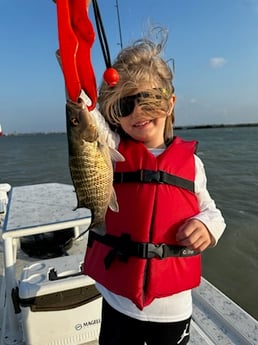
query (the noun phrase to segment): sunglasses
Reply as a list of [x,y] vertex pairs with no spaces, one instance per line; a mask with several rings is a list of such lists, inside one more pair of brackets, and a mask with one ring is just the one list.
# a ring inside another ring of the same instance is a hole
[[[140,92],[134,95],[124,97],[119,100],[118,101],[117,107],[118,111],[118,116],[121,117],[126,117],[130,115],[134,110],[135,106],[140,103],[147,99],[154,99],[156,104],[154,105],[160,106],[161,100],[163,97],[159,94],[146,91],[142,92]],[[167,91],[164,89],[160,89],[160,92],[162,92],[167,99]]]

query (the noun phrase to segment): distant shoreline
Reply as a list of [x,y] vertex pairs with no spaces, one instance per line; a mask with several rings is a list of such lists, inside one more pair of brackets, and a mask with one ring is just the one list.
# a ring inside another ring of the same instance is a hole
[[224,128],[241,127],[257,127],[258,125],[258,123],[240,123],[236,124],[218,124],[200,125],[196,125],[186,126],[188,125],[180,126],[175,126],[174,128],[175,130],[188,129],[201,129],[218,128]]
[[[258,127],[258,123],[240,123],[236,124],[216,124],[196,125],[191,125],[175,126],[174,129],[177,130],[182,130],[203,129],[222,128],[226,128],[245,127]],[[52,134],[64,134],[67,132],[63,132],[62,131],[58,132],[38,132],[20,133],[16,132],[12,133],[3,133],[2,136],[10,136],[29,135],[35,135],[42,134],[47,135]]]

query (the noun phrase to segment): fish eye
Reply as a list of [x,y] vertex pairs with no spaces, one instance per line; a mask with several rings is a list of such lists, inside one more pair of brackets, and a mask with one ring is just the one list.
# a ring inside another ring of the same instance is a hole
[[70,120],[71,125],[74,126],[78,126],[79,122],[77,117],[72,117]]

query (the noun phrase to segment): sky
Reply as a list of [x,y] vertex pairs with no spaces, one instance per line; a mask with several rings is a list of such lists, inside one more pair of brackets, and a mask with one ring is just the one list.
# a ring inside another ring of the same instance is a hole
[[[166,60],[174,59],[175,65],[174,83],[177,100],[175,108],[176,126],[187,126],[217,124],[258,123],[258,0],[127,0],[118,0],[123,47],[129,45],[135,40],[145,36],[149,27],[158,25],[167,29],[169,34],[164,54]],[[51,0],[0,0],[0,41],[1,47],[0,62],[0,123],[4,133],[59,132],[65,132],[65,92],[63,75],[55,57],[55,52],[58,47],[56,4]],[[116,0],[98,0],[100,10],[109,46],[111,59],[114,60],[120,49],[120,40]],[[100,84],[105,65],[97,36],[91,53],[91,57],[98,85]],[[95,27],[95,20],[90,7],[90,17]]]

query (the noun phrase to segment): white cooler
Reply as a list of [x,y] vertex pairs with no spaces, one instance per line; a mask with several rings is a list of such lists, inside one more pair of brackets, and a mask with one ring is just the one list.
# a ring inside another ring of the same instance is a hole
[[81,255],[73,255],[36,262],[29,266],[24,268],[22,274],[19,286],[19,304],[21,309],[24,334],[26,345],[62,345],[83,344],[98,339],[100,327],[101,309],[101,297],[95,287],[94,281],[81,273],[82,262],[83,260]]

